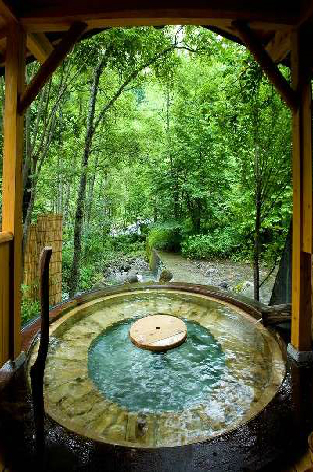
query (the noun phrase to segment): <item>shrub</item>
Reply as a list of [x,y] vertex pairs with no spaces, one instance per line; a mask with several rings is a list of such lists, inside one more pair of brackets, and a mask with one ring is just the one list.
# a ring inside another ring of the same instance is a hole
[[[100,233],[84,238],[84,248],[81,261],[79,284],[77,290],[82,292],[90,290],[94,284],[102,280],[105,267],[115,260],[124,256],[135,256],[144,254],[144,237],[136,234],[113,236],[106,234],[102,237]],[[63,244],[62,261],[62,269],[63,273],[62,282],[62,290],[64,294],[68,294],[68,290],[73,254],[72,242],[68,240]]]
[[21,312],[21,316],[22,326],[26,324],[27,322],[36,317],[39,316],[40,312],[40,304],[39,300],[33,300],[29,299],[27,295],[29,288],[29,286],[23,284],[22,287],[22,295]]
[[215,257],[226,257],[237,251],[239,246],[236,236],[229,231],[215,231],[214,233],[206,235],[196,235],[187,237],[182,243],[182,253],[185,257],[189,257],[195,259],[205,259]]
[[145,237],[135,234],[128,235],[122,235],[111,237],[111,241],[113,252],[115,252],[127,254],[132,253],[143,250],[144,242]]
[[181,247],[182,234],[182,230],[179,224],[165,224],[153,227],[150,232],[147,239],[147,244],[148,254],[150,254],[153,248],[163,250],[169,251],[176,252],[180,251]]

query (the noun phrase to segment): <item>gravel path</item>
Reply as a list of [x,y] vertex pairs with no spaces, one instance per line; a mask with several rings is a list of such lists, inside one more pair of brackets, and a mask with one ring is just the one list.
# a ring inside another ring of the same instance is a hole
[[[237,263],[230,261],[216,261],[212,262],[204,261],[193,261],[185,258],[177,254],[158,251],[159,257],[164,265],[173,275],[173,281],[218,286],[227,290],[239,292],[253,299],[253,269],[252,265],[245,263]],[[267,282],[261,287],[260,294],[260,301],[268,304],[275,279],[275,273],[269,277]],[[262,268],[260,273],[261,281],[267,276],[267,272],[266,268]]]

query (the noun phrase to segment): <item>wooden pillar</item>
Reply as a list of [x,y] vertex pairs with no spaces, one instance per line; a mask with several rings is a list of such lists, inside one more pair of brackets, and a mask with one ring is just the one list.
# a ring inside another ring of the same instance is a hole
[[3,197],[2,208],[2,231],[7,231],[13,233],[13,239],[10,249],[9,307],[9,331],[8,336],[10,341],[9,348],[9,354],[12,359],[16,358],[20,353],[21,335],[21,316],[20,312],[21,304],[22,258],[22,174],[23,152],[23,116],[18,114],[18,101],[24,89],[25,81],[25,53],[26,35],[19,23],[13,22],[7,26],[7,43],[5,73],[5,102],[4,125],[3,184],[2,193]]
[[293,111],[293,235],[292,282],[292,325],[291,342],[293,347],[299,351],[311,351],[312,339],[311,329],[312,311],[312,179],[312,117],[311,112],[312,96],[309,66],[307,59],[306,49],[307,44],[300,28],[292,33],[291,53],[292,85],[299,97],[299,108]]

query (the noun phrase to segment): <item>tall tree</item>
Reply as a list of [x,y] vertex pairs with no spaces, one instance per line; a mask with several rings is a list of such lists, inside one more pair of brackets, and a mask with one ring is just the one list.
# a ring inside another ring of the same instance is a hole
[[[177,38],[173,42],[162,32],[144,28],[135,30],[131,29],[128,35],[126,30],[117,30],[106,34],[105,43],[100,47],[98,63],[93,72],[89,96],[88,114],[86,128],[85,140],[80,181],[76,207],[74,230],[74,249],[70,275],[70,283],[69,290],[71,297],[75,293],[78,285],[82,246],[81,242],[83,221],[85,213],[86,185],[89,158],[91,151],[93,138],[98,128],[105,116],[128,86],[145,70],[152,67],[163,58],[174,50],[177,45]],[[101,74],[108,65],[112,66],[115,65],[122,66],[124,70],[120,71],[122,80],[119,86],[101,108],[96,117],[96,104]]]

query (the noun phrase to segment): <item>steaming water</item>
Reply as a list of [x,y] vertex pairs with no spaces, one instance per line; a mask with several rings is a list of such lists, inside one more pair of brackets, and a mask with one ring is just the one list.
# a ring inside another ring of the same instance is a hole
[[181,410],[199,403],[209,396],[213,386],[221,376],[225,368],[225,356],[220,345],[214,338],[209,330],[195,322],[184,320],[188,331],[187,340],[180,346],[163,353],[156,353],[135,347],[129,338],[129,329],[134,320],[132,319],[115,324],[104,331],[92,344],[89,350],[88,363],[89,376],[98,388],[106,397],[131,411],[170,411]]

